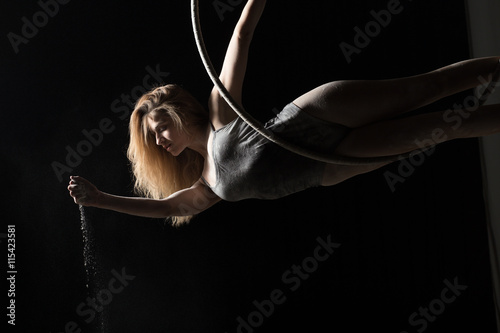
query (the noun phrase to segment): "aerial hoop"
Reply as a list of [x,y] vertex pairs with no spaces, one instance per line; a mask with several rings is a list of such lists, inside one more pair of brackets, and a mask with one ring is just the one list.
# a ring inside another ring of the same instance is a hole
[[[219,79],[219,76],[215,70],[206,49],[202,34],[199,16],[199,0],[191,0],[191,16],[194,36],[201,59],[209,76],[221,95],[238,116],[256,131],[270,141],[292,152],[308,158],[332,164],[347,165],[369,165],[392,162],[405,159],[423,152],[424,150],[419,149],[405,154],[368,158],[360,158],[328,154],[324,154],[307,150],[301,147],[290,143],[284,140],[271,131],[265,128],[260,122],[255,119],[240,106],[233,98]],[[500,63],[492,80],[479,99],[479,105],[484,104],[494,89],[495,81],[498,81],[500,74]]]

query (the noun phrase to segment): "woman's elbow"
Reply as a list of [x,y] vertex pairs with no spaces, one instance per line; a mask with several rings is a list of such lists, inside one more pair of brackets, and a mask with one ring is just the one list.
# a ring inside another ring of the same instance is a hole
[[160,200],[160,206],[158,210],[158,217],[161,218],[167,218],[171,217],[175,215],[175,213],[170,202],[167,200]]
[[250,44],[252,40],[254,34],[254,30],[253,29],[245,28],[241,28],[236,31],[236,35],[237,39],[240,44]]
[[184,202],[177,202],[177,203],[167,200],[163,203],[163,207],[161,209],[161,218],[177,217],[190,216],[198,214],[205,210],[204,209],[198,206],[200,205],[189,205]]

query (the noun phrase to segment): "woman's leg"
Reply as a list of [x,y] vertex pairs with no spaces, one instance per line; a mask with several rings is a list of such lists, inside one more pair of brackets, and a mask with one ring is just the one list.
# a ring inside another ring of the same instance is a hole
[[[360,128],[353,129],[337,148],[335,154],[346,156],[363,157],[374,157],[403,154],[411,151],[418,150],[447,141],[459,138],[471,138],[500,133],[500,104],[478,107],[477,110],[459,110],[453,118],[448,116],[450,111],[436,112],[392,120],[386,120],[364,126]],[[387,164],[383,163],[378,165],[357,167],[333,165],[327,165],[324,178],[323,185],[333,185],[354,176],[374,170]],[[457,115],[465,117],[458,122]]]
[[490,81],[493,73],[499,64],[500,56],[467,60],[453,64],[428,73],[399,79],[381,80],[363,80],[337,81],[323,85],[297,98],[293,103],[306,112],[316,117],[330,122],[344,125],[351,128],[355,128],[385,119],[392,118],[400,114],[414,110],[434,102],[444,97],[469,89],[473,88]]
[[[353,130],[345,137],[334,152],[340,155],[360,157],[373,157],[403,154],[414,150],[459,138],[469,138],[485,136],[500,132],[500,104],[479,107],[474,111],[464,109],[459,111],[452,117],[450,111],[428,113],[399,119],[376,122]],[[464,118],[458,121],[458,115]]]

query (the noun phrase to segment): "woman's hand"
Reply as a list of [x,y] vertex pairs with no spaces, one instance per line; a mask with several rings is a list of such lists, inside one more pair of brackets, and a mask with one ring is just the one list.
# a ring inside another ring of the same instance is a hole
[[101,193],[92,183],[85,179],[81,177],[77,176],[70,176],[70,182],[68,188],[69,193],[71,197],[73,197],[75,203],[85,206],[96,206]]

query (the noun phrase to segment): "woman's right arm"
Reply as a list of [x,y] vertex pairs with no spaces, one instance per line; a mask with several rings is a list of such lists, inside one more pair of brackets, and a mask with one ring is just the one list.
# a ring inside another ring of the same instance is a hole
[[155,218],[166,218],[172,216],[188,216],[198,214],[212,206],[220,200],[203,182],[199,181],[189,188],[175,193],[164,199],[154,199],[134,197],[126,197],[113,195],[99,191],[94,185],[84,178],[76,176],[72,176],[68,188],[70,194],[73,198],[75,203],[85,206],[111,210],[131,215]]

